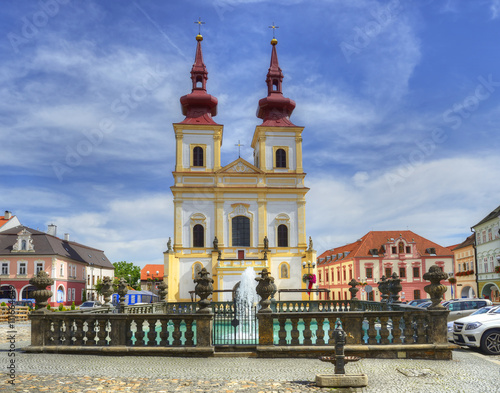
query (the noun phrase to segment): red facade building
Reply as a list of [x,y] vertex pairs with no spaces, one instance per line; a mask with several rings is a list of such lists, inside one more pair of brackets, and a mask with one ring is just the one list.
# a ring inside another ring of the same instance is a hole
[[[380,300],[380,294],[378,290],[378,283],[383,275],[387,278],[395,272],[400,277],[403,288],[401,294],[401,301],[407,301],[429,297],[423,288],[430,283],[423,279],[423,274],[427,272],[432,265],[438,265],[451,276],[453,275],[453,253],[447,248],[441,246],[410,231],[371,231],[355,242],[323,252],[317,259],[318,278],[318,288],[325,288],[330,290],[329,298],[333,300],[344,300],[351,299],[348,282],[353,278],[362,283],[357,297],[362,300]],[[449,288],[444,297],[451,298],[451,292]],[[323,293],[320,298],[325,299],[328,295]],[[450,286],[448,281],[441,283]]]

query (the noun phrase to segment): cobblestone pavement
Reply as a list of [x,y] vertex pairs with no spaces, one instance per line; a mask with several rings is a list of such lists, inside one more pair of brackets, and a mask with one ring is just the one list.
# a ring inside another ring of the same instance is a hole
[[314,359],[200,358],[179,358],[126,356],[121,357],[85,355],[35,354],[22,353],[22,348],[29,345],[29,324],[17,323],[16,327],[17,335],[15,358],[16,371],[14,387],[8,383],[7,366],[9,362],[6,324],[0,324],[0,366],[2,370],[0,382],[0,391],[31,392],[198,392],[228,393],[243,392],[255,393],[262,392],[344,392],[383,393],[398,392],[424,393],[442,392],[467,393],[500,392],[500,357],[488,357],[467,349],[455,350],[451,361],[406,360],[386,359],[363,359],[359,362],[346,365],[346,371],[352,374],[365,373],[368,377],[369,387],[358,389],[321,389],[314,384],[315,374],[333,373],[333,367]]

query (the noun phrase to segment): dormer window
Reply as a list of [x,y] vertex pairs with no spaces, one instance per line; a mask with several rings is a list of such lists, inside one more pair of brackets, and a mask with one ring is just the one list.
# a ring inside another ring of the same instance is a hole
[[24,229],[17,234],[18,237],[14,245],[13,244],[12,252],[35,252],[34,248],[33,241],[31,237],[31,233],[25,229]]

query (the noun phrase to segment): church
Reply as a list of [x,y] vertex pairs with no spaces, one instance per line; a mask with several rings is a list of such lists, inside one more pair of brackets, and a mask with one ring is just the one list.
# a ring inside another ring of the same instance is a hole
[[[267,95],[258,102],[257,117],[263,121],[256,127],[251,140],[253,163],[241,158],[225,165],[221,161],[221,148],[223,140],[223,126],[215,121],[218,100],[207,92],[208,73],[202,55],[202,35],[198,33],[195,60],[191,70],[192,92],[180,98],[184,120],[173,124],[176,142],[176,159],[173,177],[174,236],[169,241],[164,256],[165,281],[168,285],[168,300],[172,302],[193,300],[194,280],[201,269],[206,268],[211,274],[214,281],[213,301],[227,301],[232,299],[232,291],[244,270],[251,266],[256,274],[266,267],[271,272],[278,289],[306,289],[307,283],[302,279],[305,273],[315,274],[316,251],[306,233],[305,196],[309,189],[304,185],[305,175],[302,163],[302,127],[294,125],[290,119],[296,103],[283,95],[283,74],[278,62],[277,40],[273,37],[270,65],[266,78]],[[308,299],[306,291],[294,294],[293,299]],[[282,300],[292,299],[292,294],[283,292],[280,296]]]

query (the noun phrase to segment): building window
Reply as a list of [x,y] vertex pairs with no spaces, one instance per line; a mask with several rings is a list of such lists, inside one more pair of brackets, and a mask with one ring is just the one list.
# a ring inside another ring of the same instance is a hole
[[282,224],[278,226],[278,247],[288,247],[288,228],[286,225]]
[[320,283],[322,283],[322,274],[320,270],[318,273],[318,278]]
[[393,246],[392,247],[392,254],[397,254],[397,247]]
[[4,275],[9,275],[9,262],[2,262],[1,274]]
[[38,262],[36,263],[35,274],[38,274],[39,272],[44,270],[43,268],[43,264],[42,262]]
[[482,242],[485,243],[486,241],[486,231],[483,231],[482,234]]
[[411,246],[406,246],[406,253],[409,254],[411,253]]
[[371,293],[370,291],[367,295],[368,299],[368,301],[374,301],[374,294],[372,290]]
[[328,270],[325,274],[326,283],[329,283],[329,273]]
[[237,216],[232,219],[232,246],[239,246],[250,247],[250,218],[243,216]]
[[63,277],[64,275],[64,267],[62,263],[60,265],[60,277]]
[[195,146],[193,150],[193,166],[204,166],[203,148],[199,146]]
[[286,153],[284,149],[280,148],[276,150],[276,167],[279,168],[285,168],[287,167],[286,162]]
[[193,247],[204,247],[204,227],[200,224],[198,224],[193,227]]
[[489,241],[493,240],[492,235],[492,229],[488,229],[488,241]]
[[340,282],[340,269],[337,269],[337,282]]
[[413,267],[413,277],[416,278],[420,278],[420,268],[418,267]]
[[87,285],[90,285],[90,275],[88,275],[88,280]]
[[404,267],[400,267],[399,270],[399,274],[400,278],[406,278],[406,268]]
[[414,300],[421,299],[420,290],[416,289],[415,291],[414,289]]
[[392,268],[390,267],[386,267],[385,270],[385,274],[386,278],[390,277],[392,274]]
[[26,240],[22,240],[21,243],[21,250],[26,250],[27,248],[27,244]]
[[343,280],[346,281],[347,280],[346,277],[346,269],[343,269]]
[[373,279],[373,268],[366,268],[366,278],[369,279]]
[[402,254],[404,253],[404,244],[403,242],[399,242],[398,246],[399,248],[399,253]]
[[21,275],[25,275],[27,274],[26,263],[27,262],[21,262],[19,263],[18,274]]
[[488,260],[486,257],[483,259],[484,267],[484,273],[487,273],[488,271]]
[[350,270],[349,268],[349,280],[352,280],[352,273],[353,273],[351,268]]

